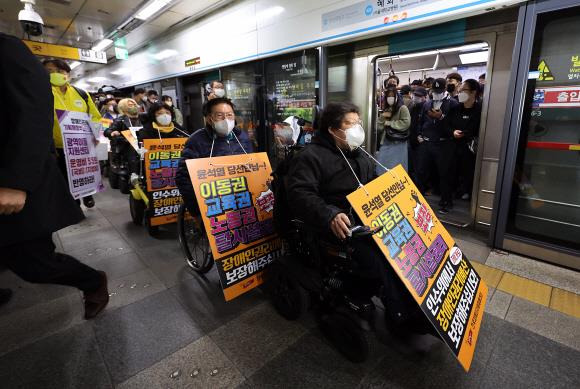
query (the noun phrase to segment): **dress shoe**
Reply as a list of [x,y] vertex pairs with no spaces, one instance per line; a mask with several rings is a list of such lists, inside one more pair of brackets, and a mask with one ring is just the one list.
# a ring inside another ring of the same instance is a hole
[[87,208],[91,208],[94,207],[95,203],[93,196],[86,196],[88,197],[83,197],[83,203]]
[[7,303],[11,298],[13,293],[12,292],[12,291],[13,290],[0,288],[0,306]]
[[89,293],[85,292],[84,295],[85,315],[85,319],[91,319],[98,315],[107,305],[109,301],[109,295],[107,285],[107,278],[105,272],[99,271],[101,278],[101,284],[97,290],[93,292]]

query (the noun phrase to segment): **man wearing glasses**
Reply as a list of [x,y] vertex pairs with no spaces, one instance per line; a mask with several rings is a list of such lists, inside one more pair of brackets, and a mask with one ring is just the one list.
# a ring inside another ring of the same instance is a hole
[[235,106],[229,99],[220,97],[209,100],[204,106],[203,111],[206,123],[205,127],[194,132],[188,140],[183,151],[176,176],[176,182],[186,206],[192,215],[199,214],[194,191],[185,161],[191,159],[243,154],[253,152],[253,147],[247,133],[236,127],[234,110]]

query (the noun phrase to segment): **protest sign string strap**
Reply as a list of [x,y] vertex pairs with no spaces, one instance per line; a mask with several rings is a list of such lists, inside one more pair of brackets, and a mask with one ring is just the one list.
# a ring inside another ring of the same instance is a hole
[[[223,167],[236,166],[240,164],[216,164],[211,161],[211,160],[213,156],[214,145],[215,143],[216,135],[214,134],[210,151],[209,160],[209,165],[219,167],[219,166]],[[236,132],[231,131],[239,145],[246,156],[249,156],[249,155],[237,137],[235,133]],[[249,167],[249,164],[255,160],[251,157],[250,156],[248,161],[244,166]]]
[[362,183],[356,174],[353,168],[344,154],[340,147],[336,146],[339,151],[343,157],[350,169],[353,175],[359,184],[359,188],[361,188],[363,189],[367,196],[369,196],[369,194],[367,190]]
[[399,180],[399,178],[397,174],[391,169],[389,169],[382,164],[377,160],[369,153],[364,149],[365,148],[360,147],[361,150],[377,164],[384,169],[385,169],[385,171],[390,173],[393,179],[398,180]]

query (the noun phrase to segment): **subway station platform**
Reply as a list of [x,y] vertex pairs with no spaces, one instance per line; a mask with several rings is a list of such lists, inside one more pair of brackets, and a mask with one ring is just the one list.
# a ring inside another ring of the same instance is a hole
[[473,262],[490,287],[489,299],[471,371],[467,374],[443,344],[428,337],[417,339],[411,349],[384,333],[378,333],[376,347],[369,362],[359,365],[348,362],[326,342],[310,316],[299,322],[289,322],[277,315],[261,291],[255,290],[229,303],[224,302],[215,267],[205,278],[192,273],[185,265],[174,230],[168,229],[157,239],[148,236],[146,230],[131,223],[127,196],[110,190],[95,196],[96,208],[85,210],[87,220],[61,231],[55,237],[61,249],[109,275],[110,305],[93,321],[84,321],[81,294],[70,287],[30,285],[8,271],[0,270],[0,285],[14,290],[13,300],[0,308],[0,388],[271,388],[420,388],[578,388],[580,382],[580,273],[490,249],[479,234],[451,228],[458,243]]

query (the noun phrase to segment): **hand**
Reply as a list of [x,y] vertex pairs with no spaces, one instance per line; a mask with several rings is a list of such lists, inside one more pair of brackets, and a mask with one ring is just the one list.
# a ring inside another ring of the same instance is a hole
[[338,213],[331,222],[330,225],[332,231],[335,236],[342,240],[346,239],[347,236],[349,236],[350,230],[349,228],[351,224],[349,219],[347,215],[343,213]]
[[109,134],[113,137],[115,137],[121,135],[119,131],[114,131]]
[[393,114],[389,111],[385,111],[387,112],[383,112],[383,114],[382,114],[384,118],[390,118],[392,115]]
[[435,119],[440,119],[442,116],[442,112],[440,111],[431,110],[427,113],[430,118]]
[[148,150],[146,148],[142,147],[137,150],[137,151],[141,158],[143,158]]
[[8,215],[18,213],[22,210],[25,204],[26,199],[27,195],[25,191],[18,190],[9,188],[0,188],[0,215]]
[[424,142],[424,140],[423,136],[419,135],[418,137],[417,135],[417,141],[420,143]]
[[385,126],[391,126],[392,121],[385,121]]
[[462,131],[460,130],[454,130],[453,134],[454,138],[459,139],[464,137],[464,135]]

